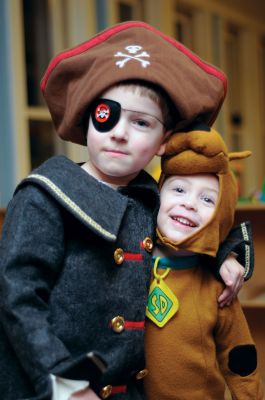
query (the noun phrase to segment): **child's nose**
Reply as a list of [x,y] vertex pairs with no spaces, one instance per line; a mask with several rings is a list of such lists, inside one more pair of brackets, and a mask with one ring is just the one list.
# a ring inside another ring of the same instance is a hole
[[197,211],[197,201],[196,197],[190,196],[190,195],[184,198],[186,199],[183,199],[183,205],[186,209],[191,210]]
[[113,128],[111,132],[111,137],[114,139],[124,141],[128,139],[128,131],[127,120],[125,116],[121,115],[121,116],[118,122]]

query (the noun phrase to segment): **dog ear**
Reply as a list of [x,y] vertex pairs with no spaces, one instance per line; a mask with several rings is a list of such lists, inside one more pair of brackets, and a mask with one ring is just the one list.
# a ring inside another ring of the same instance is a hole
[[236,152],[232,152],[228,153],[229,162],[230,161],[234,160],[243,159],[249,157],[252,153],[251,151],[245,150],[247,151]]

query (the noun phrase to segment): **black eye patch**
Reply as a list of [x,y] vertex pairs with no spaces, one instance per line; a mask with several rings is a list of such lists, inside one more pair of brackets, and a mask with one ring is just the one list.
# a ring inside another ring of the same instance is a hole
[[120,118],[121,110],[121,106],[118,102],[108,99],[101,98],[93,102],[91,109],[91,116],[93,124],[96,130],[100,132],[106,132],[111,130],[118,122]]

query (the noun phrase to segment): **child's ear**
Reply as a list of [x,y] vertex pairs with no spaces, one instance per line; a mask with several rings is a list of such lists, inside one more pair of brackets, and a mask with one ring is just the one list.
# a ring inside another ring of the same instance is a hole
[[172,132],[174,131],[170,130],[166,132],[165,131],[164,135],[162,143],[161,143],[159,148],[156,154],[158,156],[162,156],[164,154],[165,150],[168,137],[172,134]]

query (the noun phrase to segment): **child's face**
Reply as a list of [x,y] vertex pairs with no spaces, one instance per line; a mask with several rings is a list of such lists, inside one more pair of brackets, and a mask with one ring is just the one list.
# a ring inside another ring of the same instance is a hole
[[162,143],[165,136],[163,122],[162,112],[158,104],[148,97],[142,96],[136,92],[131,91],[125,88],[120,86],[111,88],[102,94],[101,98],[112,100],[120,103],[121,107],[120,117],[117,123],[110,130],[102,131],[96,129],[90,116],[87,136],[89,159],[87,165],[89,172],[97,178],[113,184],[125,185],[137,175],[149,162],[155,154],[161,155],[164,149]]
[[215,175],[209,174],[195,174],[197,175],[173,176],[168,178],[163,185],[160,194],[161,203],[157,221],[158,227],[161,233],[168,238],[174,241],[179,241],[184,239],[203,227],[209,222],[214,213],[218,201],[219,187],[218,179]]

